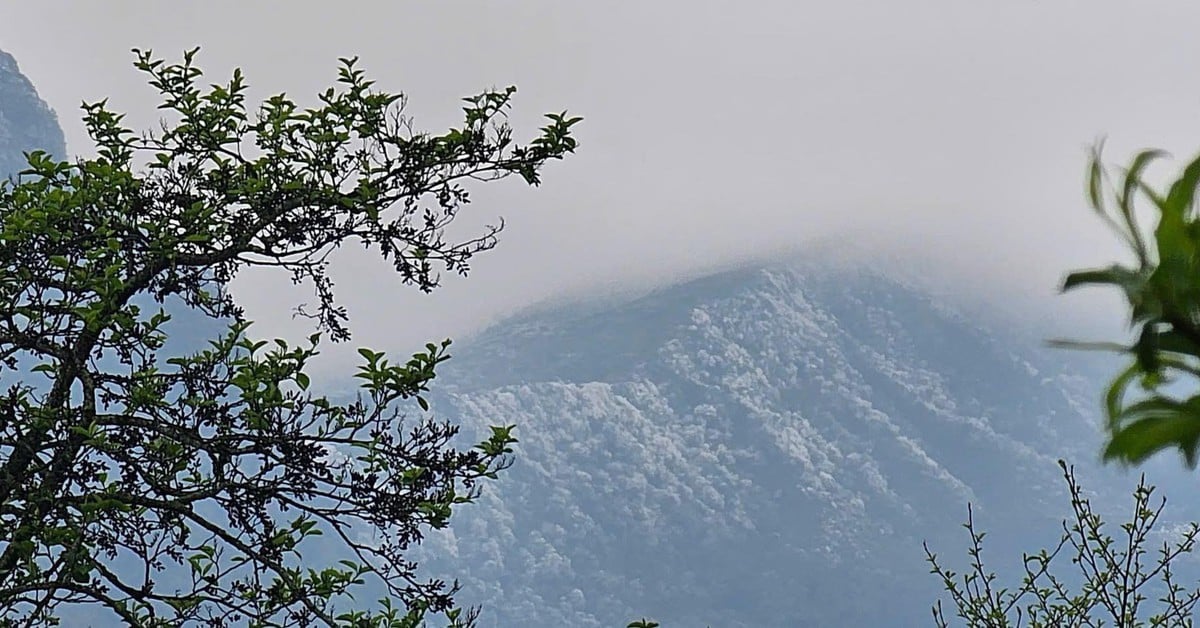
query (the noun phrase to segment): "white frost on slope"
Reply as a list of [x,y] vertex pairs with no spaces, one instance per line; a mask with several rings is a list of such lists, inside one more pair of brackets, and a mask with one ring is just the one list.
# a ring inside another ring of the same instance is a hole
[[[569,365],[553,374],[556,379],[461,391],[442,401],[440,412],[463,420],[469,433],[490,424],[516,424],[519,443],[512,478],[489,487],[481,502],[457,515],[457,535],[439,535],[426,548],[432,555],[455,556],[475,565],[463,583],[475,599],[508,607],[503,617],[546,617],[544,625],[601,626],[640,613],[627,595],[631,587],[668,585],[642,581],[636,566],[648,560],[678,562],[679,595],[703,588],[715,575],[701,567],[681,567],[721,548],[767,544],[802,573],[867,565],[897,545],[915,543],[935,519],[953,530],[964,502],[987,503],[997,488],[967,478],[979,466],[963,456],[986,456],[1007,466],[1030,487],[1052,486],[1054,452],[1013,436],[1012,420],[1041,421],[975,398],[930,351],[930,338],[915,334],[912,314],[873,301],[878,295],[828,285],[814,294],[808,276],[786,269],[766,269],[747,288],[702,299],[629,363],[628,371],[603,381],[572,379]],[[1000,360],[1052,405],[1034,408],[1083,425],[1084,408],[1058,379],[984,334],[971,337],[981,360]],[[947,307],[925,302],[921,324],[963,327],[967,322]],[[555,334],[553,320],[524,326]],[[965,454],[946,450],[946,438],[963,444]],[[520,352],[510,348],[503,355],[506,363]],[[861,315],[851,322],[845,307]]]

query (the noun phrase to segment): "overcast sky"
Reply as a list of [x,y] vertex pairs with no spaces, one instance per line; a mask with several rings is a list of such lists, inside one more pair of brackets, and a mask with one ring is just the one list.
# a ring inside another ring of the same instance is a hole
[[[418,127],[439,131],[458,121],[459,98],[492,86],[518,85],[513,121],[519,135],[533,133],[542,113],[567,109],[582,116],[579,154],[545,169],[545,184],[535,191],[517,183],[479,187],[464,222],[481,226],[503,215],[509,226],[497,250],[477,260],[475,274],[431,297],[411,293],[376,259],[347,253],[335,268],[342,301],[349,306],[358,344],[405,351],[427,339],[464,334],[487,320],[555,294],[657,281],[808,241],[862,232],[898,248],[933,253],[959,273],[974,272],[1005,290],[1048,297],[1066,268],[1106,263],[1118,252],[1081,201],[1086,147],[1103,134],[1114,161],[1143,146],[1165,147],[1184,159],[1200,148],[1200,3],[1097,0],[936,0],[540,2],[504,2],[27,2],[6,4],[0,26],[0,48],[11,52],[61,118],[72,152],[89,149],[78,118],[78,102],[106,97],[139,128],[156,121],[154,94],[130,66],[135,45],[171,56],[199,44],[201,64],[215,80],[241,65],[259,96],[282,91],[303,99],[333,82],[337,57],[354,55],[383,88],[408,93]],[[290,306],[308,297],[275,275],[253,274],[236,286],[261,334],[298,336],[308,328],[289,320]]]

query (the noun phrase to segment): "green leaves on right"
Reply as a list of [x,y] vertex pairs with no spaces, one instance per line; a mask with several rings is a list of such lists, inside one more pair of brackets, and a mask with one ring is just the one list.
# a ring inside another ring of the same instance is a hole
[[[1144,151],[1135,156],[1129,166],[1115,175],[1102,164],[1099,146],[1091,155],[1088,182],[1089,204],[1131,250],[1134,262],[1070,273],[1063,284],[1063,291],[1086,285],[1105,285],[1119,288],[1128,304],[1131,324],[1136,331],[1136,339],[1131,345],[1066,342],[1056,343],[1063,346],[1112,349],[1129,356],[1129,364],[1109,385],[1105,395],[1106,428],[1109,436],[1102,458],[1137,465],[1161,450],[1177,449],[1191,468],[1197,465],[1200,443],[1200,220],[1196,215],[1195,198],[1200,176],[1200,156],[1190,162],[1163,190],[1146,183],[1144,169],[1164,154],[1159,151]],[[1139,202],[1149,207],[1157,221],[1151,233],[1136,211]]]

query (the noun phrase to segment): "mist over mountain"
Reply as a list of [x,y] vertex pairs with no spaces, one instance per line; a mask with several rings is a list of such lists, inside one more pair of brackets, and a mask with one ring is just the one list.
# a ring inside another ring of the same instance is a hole
[[[923,563],[922,540],[953,562],[962,558],[967,540],[960,526],[972,501],[996,566],[1014,568],[1023,551],[1036,551],[1055,538],[1069,507],[1056,459],[1079,463],[1081,481],[1098,495],[1101,509],[1123,514],[1132,474],[1097,467],[1099,374],[1112,364],[1084,355],[1045,348],[1027,329],[969,315],[950,301],[865,264],[829,264],[813,259],[731,270],[668,287],[626,302],[588,303],[543,309],[499,323],[458,348],[437,381],[437,412],[477,430],[488,424],[516,424],[519,443],[514,467],[487,490],[480,504],[460,509],[450,530],[423,548],[438,575],[461,577],[465,599],[484,604],[484,626],[613,626],[644,613],[669,626],[926,626],[938,586]],[[1168,485],[1188,484],[1174,460],[1158,466],[1157,478]]]

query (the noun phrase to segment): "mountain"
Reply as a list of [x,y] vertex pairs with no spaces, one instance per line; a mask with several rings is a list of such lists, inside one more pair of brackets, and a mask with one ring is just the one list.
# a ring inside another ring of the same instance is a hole
[[38,95],[31,81],[21,73],[16,61],[10,54],[0,50],[0,172],[5,176],[19,172],[25,167],[24,152],[34,150],[44,150],[60,158],[67,154],[64,137],[54,112]]
[[975,313],[871,266],[792,261],[727,271],[674,285],[635,299],[551,307],[506,320],[463,345],[439,377],[435,411],[479,434],[488,424],[516,424],[519,443],[513,467],[487,489],[479,503],[459,510],[449,530],[430,539],[422,550],[435,575],[460,578],[464,599],[484,606],[483,626],[615,626],[644,615],[670,626],[924,626],[939,589],[923,561],[922,540],[953,563],[965,555],[964,519],[968,500],[988,537],[988,553],[997,567],[1016,568],[1022,551],[1038,550],[1056,536],[1069,505],[1056,459],[1079,461],[1081,480],[1113,508],[1125,507],[1132,476],[1096,466],[1100,366],[1072,353],[1043,349],[1037,337],[1012,324]]

